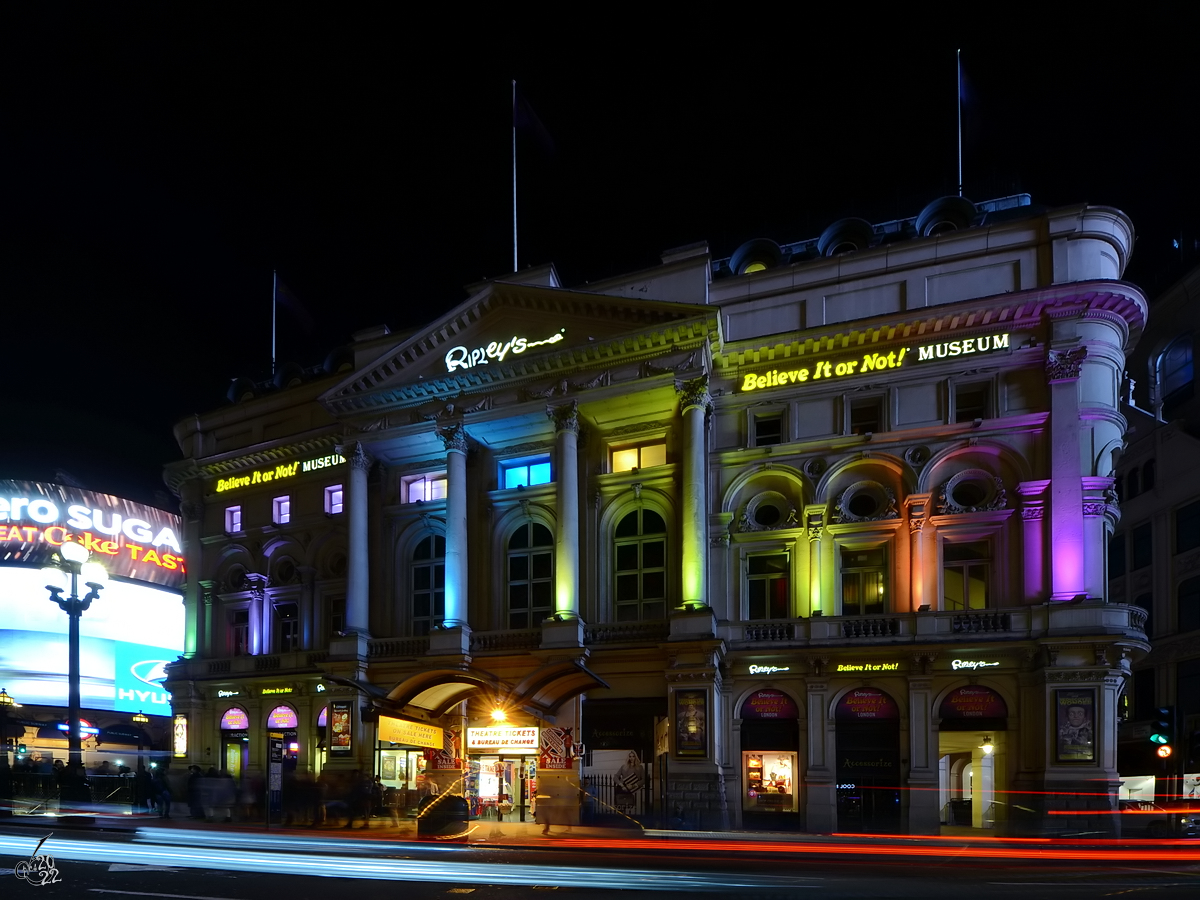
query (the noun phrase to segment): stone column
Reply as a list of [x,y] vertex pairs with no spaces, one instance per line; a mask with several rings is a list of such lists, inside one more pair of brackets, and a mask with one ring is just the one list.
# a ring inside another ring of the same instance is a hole
[[183,518],[182,553],[188,573],[184,585],[185,626],[183,655],[188,658],[195,657],[200,650],[209,650],[204,644],[202,633],[204,626],[202,615],[203,592],[199,578],[202,570],[202,531],[204,507],[202,501],[203,490],[201,482],[194,480],[183,483],[181,487],[182,498],[181,511]]
[[369,635],[368,473],[373,461],[360,444],[356,444],[352,452],[348,447],[342,452],[348,459],[349,480],[345,497],[348,526],[348,566],[346,582],[346,632]]
[[579,535],[577,435],[579,430],[578,419],[578,402],[573,402],[547,411],[554,421],[556,433],[556,489],[557,513],[555,568],[555,613],[575,619],[579,614]]
[[711,404],[708,388],[708,375],[703,375],[688,381],[675,383],[682,407],[684,439],[682,477],[682,563],[681,598],[685,606],[691,608],[708,607],[706,586],[707,570],[707,510],[706,495],[707,461],[705,428],[706,416]]
[[201,619],[199,623],[201,632],[200,647],[203,654],[212,657],[223,657],[228,655],[223,634],[219,634],[216,626],[217,606],[215,601],[217,582],[206,580],[198,582],[202,608]]
[[1021,500],[1023,547],[1022,561],[1023,567],[1024,603],[1042,602],[1046,596],[1046,550],[1050,543],[1045,538],[1045,491],[1051,482],[1040,480],[1017,484],[1017,493]]
[[1081,479],[1080,452],[1081,423],[1078,381],[1088,348],[1081,346],[1068,350],[1050,351],[1047,366],[1051,405],[1051,469],[1050,502],[1052,551],[1054,563],[1051,569],[1051,601],[1067,601],[1087,592],[1085,569],[1086,550],[1083,523],[1083,496]]
[[[939,760],[938,731],[934,728],[932,706],[933,698],[932,679],[925,677],[913,677],[909,683],[909,770],[908,777],[909,799],[909,834],[940,834],[940,813],[938,788]],[[914,659],[914,665],[918,670],[928,672],[930,657],[918,654]]]
[[466,460],[467,444],[465,430],[462,425],[455,425],[440,431],[439,435],[447,451],[446,544],[445,559],[445,608],[444,627],[455,628],[467,625],[468,550]]
[[806,830],[815,833],[830,833],[836,830],[837,822],[835,735],[829,728],[829,685],[825,679],[819,676],[807,683],[808,701],[808,728],[807,765],[805,773],[805,784],[807,793]]
[[833,613],[832,608],[824,609],[822,594],[822,546],[821,535],[823,530],[824,506],[810,507],[805,514],[806,532],[809,543],[809,566],[808,605],[809,615],[826,612]]

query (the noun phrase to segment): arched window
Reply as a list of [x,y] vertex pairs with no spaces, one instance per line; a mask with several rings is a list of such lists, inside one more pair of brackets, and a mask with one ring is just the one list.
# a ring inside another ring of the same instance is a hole
[[1156,461],[1152,459],[1145,463],[1142,470],[1142,487],[1144,491],[1148,491],[1155,487],[1156,481]]
[[511,536],[508,544],[507,575],[508,627],[512,629],[522,629],[534,627],[553,612],[554,538],[549,528],[538,522],[528,522],[520,526]]
[[1137,497],[1140,493],[1140,482],[1138,469],[1135,467],[1128,472],[1127,479],[1127,488],[1126,492],[1128,500]]
[[433,626],[441,623],[445,615],[445,537],[438,535],[430,535],[421,541],[414,550],[412,565],[412,600],[413,604],[412,633],[419,636],[428,634]]
[[614,552],[615,612],[617,622],[645,620],[661,620],[666,618],[666,547],[667,539],[665,522],[658,513],[646,508],[625,515],[617,525],[614,536]]
[[1177,339],[1169,345],[1159,358],[1159,380],[1164,414],[1168,415],[1181,403],[1192,397],[1194,381],[1192,335],[1186,335]]

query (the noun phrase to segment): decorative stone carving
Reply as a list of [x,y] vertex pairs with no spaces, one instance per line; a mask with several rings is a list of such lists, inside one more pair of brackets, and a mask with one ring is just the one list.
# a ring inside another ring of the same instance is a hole
[[366,472],[370,469],[374,462],[374,458],[367,454],[360,443],[356,443],[354,451],[350,454],[346,454],[349,465],[353,469]]
[[675,390],[679,395],[681,407],[684,412],[693,407],[699,407],[706,410],[711,406],[711,398],[708,390],[710,377],[706,374],[690,380],[675,383]]
[[716,547],[728,547],[731,541],[731,535],[728,533],[724,533],[710,539],[711,546]]
[[556,432],[569,431],[577,435],[579,431],[578,410],[578,401],[571,401],[570,403],[555,407],[547,407],[547,415],[554,421]]
[[1046,681],[1051,682],[1102,682],[1107,674],[1104,670],[1071,669],[1065,669],[1046,673]]
[[807,536],[810,542],[819,540],[823,529],[821,525],[812,525],[810,524],[807,529]]
[[649,431],[666,430],[676,423],[671,420],[658,420],[658,421],[635,423],[619,427],[607,432],[608,436],[612,437],[638,433]]
[[745,533],[762,532],[796,528],[800,526],[798,512],[785,496],[775,491],[765,491],[749,499],[739,520],[738,531]]
[[438,436],[442,441],[447,452],[456,451],[465,454],[468,448],[466,433],[464,427],[460,424],[456,424],[438,431]]
[[1044,507],[1040,505],[1035,506],[1026,506],[1021,509],[1021,516],[1023,520],[1041,520],[1044,516]]
[[[980,470],[971,469],[958,473],[942,485],[939,492],[937,510],[940,515],[955,515],[998,510],[1007,508],[1007,496],[1002,479]],[[972,488],[981,497],[980,502],[976,504],[962,503],[963,493]]]
[[1109,645],[1101,644],[1097,644],[1093,646],[1095,660],[1094,664],[1098,666],[1104,666],[1106,667],[1110,665],[1108,658]]
[[[863,481],[851,485],[841,492],[835,501],[832,519],[834,524],[857,522],[881,521],[899,518],[895,494],[891,489],[875,482]],[[858,513],[850,508],[861,497],[867,497],[873,504],[868,501],[863,501]],[[870,507],[870,512],[860,512]]]
[[571,385],[578,390],[582,390],[593,389],[599,387],[611,385],[611,371],[605,370],[589,381],[583,382],[575,382]]
[[682,362],[674,366],[661,366],[648,362],[642,364],[640,376],[644,378],[658,375],[671,374],[679,374],[694,368],[697,355],[694,351]]
[[550,399],[555,396],[563,396],[568,392],[569,386],[567,381],[564,379],[544,390],[540,390],[527,389],[523,392],[526,400],[543,399]]
[[926,521],[925,517],[921,516],[917,516],[909,518],[909,525],[910,533],[913,534],[919,533],[922,529]]
[[909,448],[904,455],[905,460],[915,468],[921,468],[931,457],[931,452],[929,447],[921,445]]
[[1084,516],[1103,516],[1107,509],[1107,504],[1103,502],[1085,502],[1083,505],[1083,512]]
[[809,460],[804,464],[804,471],[806,475],[815,480],[819,479],[824,473],[828,467],[825,459],[817,457]]
[[185,501],[179,506],[184,517],[189,520],[197,520],[201,518],[203,514],[203,504],[194,502]]
[[636,500],[640,502],[643,488],[643,484],[640,482],[636,482],[630,485],[632,490],[633,490]]
[[1087,347],[1079,347],[1071,350],[1060,352],[1051,350],[1048,354],[1046,369],[1048,382],[1052,383],[1076,379],[1080,378],[1082,363],[1087,355]]
[[365,432],[378,432],[387,430],[390,426],[390,422],[388,416],[383,416],[378,419],[360,426],[359,430]]

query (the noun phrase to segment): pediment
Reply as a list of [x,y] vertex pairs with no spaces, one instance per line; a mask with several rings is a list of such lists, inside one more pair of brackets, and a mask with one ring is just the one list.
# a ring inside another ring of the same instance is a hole
[[704,306],[636,300],[547,287],[493,283],[439,320],[398,341],[372,363],[359,370],[324,395],[321,401],[335,413],[424,403],[432,399],[475,392],[504,381],[543,378],[550,373],[560,376],[620,358],[641,358],[672,349],[681,342],[692,342],[717,332],[717,310]]

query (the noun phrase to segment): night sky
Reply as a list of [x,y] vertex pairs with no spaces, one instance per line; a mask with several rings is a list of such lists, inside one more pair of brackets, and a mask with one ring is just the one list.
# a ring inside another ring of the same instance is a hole
[[[568,286],[658,264],[662,250],[705,239],[719,258],[754,236],[785,242],[814,237],[835,219],[852,214],[873,221],[916,215],[929,200],[957,191],[955,48],[961,45],[968,92],[964,132],[965,195],[977,201],[1020,191],[1049,206],[1081,202],[1117,206],[1132,216],[1139,238],[1127,278],[1155,295],[1197,259],[1196,71],[1182,43],[1191,27],[1176,13],[1115,21],[1108,33],[1023,34],[1018,23],[976,22],[987,41],[969,32],[920,40],[860,41],[854,14],[829,21],[706,19],[699,8],[682,18],[583,24],[600,6],[557,33],[447,10],[446,22],[329,9],[322,18],[228,8],[108,5],[44,8],[4,29],[5,83],[0,91],[0,300],[4,385],[0,401],[0,476],[51,479],[60,467],[87,486],[152,501],[164,463],[180,457],[170,431],[178,419],[222,406],[231,377],[270,375],[272,270],[276,270],[314,318],[311,332],[294,316],[280,314],[279,359],[313,367],[354,331],[383,321],[396,332],[426,322],[465,300],[464,284],[511,271],[511,79],[515,78],[550,139],[522,130],[518,143],[520,266],[554,262]],[[878,29],[917,30],[911,19]]]

